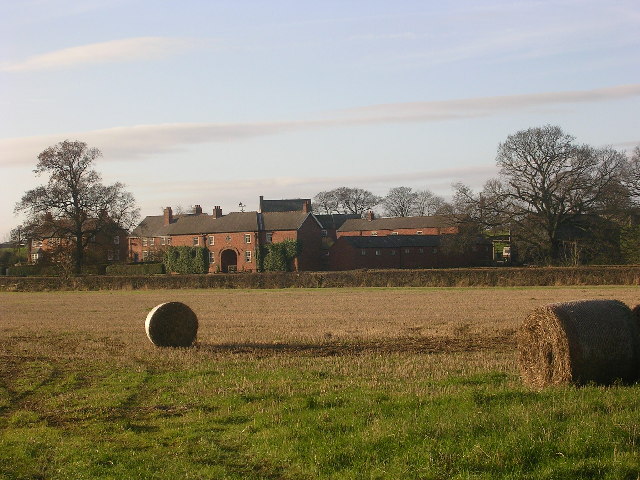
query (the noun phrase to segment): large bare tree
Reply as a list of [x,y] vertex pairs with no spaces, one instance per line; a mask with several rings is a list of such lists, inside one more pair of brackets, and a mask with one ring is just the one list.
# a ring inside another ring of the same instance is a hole
[[410,187],[399,186],[401,187],[397,187],[391,188],[386,196],[382,199],[382,204],[385,210],[385,214],[388,216],[397,217],[407,217],[412,215],[415,211],[418,198],[418,194]]
[[351,187],[339,187],[332,190],[320,192],[314,198],[314,204],[318,213],[332,213],[363,214],[380,203],[381,198],[364,189]]
[[630,164],[624,153],[608,148],[598,148],[577,144],[574,137],[563,132],[560,127],[548,125],[520,131],[509,136],[498,148],[496,163],[500,169],[499,178],[488,181],[482,193],[475,196],[465,187],[458,189],[458,193],[467,200],[467,207],[472,207],[474,216],[486,225],[503,223],[524,231],[523,241],[537,244],[538,249],[552,262],[560,261],[562,242],[562,231],[575,227],[584,219],[585,215],[609,213],[613,210],[625,208],[631,191],[625,184],[629,178]]
[[15,212],[23,212],[27,214],[26,228],[31,234],[66,239],[72,243],[74,251],[73,260],[76,273],[80,273],[85,257],[85,253],[88,243],[102,233],[108,234],[120,228],[127,230],[133,226],[139,215],[132,194],[124,190],[124,185],[118,182],[110,185],[103,185],[100,174],[92,168],[94,161],[102,155],[99,149],[89,147],[84,142],[66,140],[48,148],[38,155],[38,162],[34,172],[37,176],[44,175],[49,177],[47,183],[26,192],[15,207]]

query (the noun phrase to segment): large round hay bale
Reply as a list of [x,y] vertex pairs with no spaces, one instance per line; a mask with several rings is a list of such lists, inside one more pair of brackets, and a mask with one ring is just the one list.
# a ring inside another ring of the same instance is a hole
[[197,335],[198,321],[196,314],[186,305],[180,302],[170,302],[160,304],[153,308],[146,317],[145,328],[148,337],[154,345],[164,347],[187,347],[192,345]]
[[640,370],[640,330],[628,306],[616,300],[588,300],[546,305],[536,309],[527,317],[518,334],[519,364],[524,383],[537,388],[553,385],[566,384],[582,385],[587,383],[610,384],[616,381],[631,382],[637,380]]

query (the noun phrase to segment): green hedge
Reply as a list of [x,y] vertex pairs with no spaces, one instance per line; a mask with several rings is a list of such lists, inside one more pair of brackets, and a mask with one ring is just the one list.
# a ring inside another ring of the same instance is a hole
[[612,266],[610,267],[494,268],[460,269],[407,270],[365,270],[338,272],[277,272],[230,274],[193,275],[87,276],[50,278],[36,277],[0,277],[0,291],[106,290],[163,289],[233,288],[246,289],[358,287],[485,287],[596,285],[640,285],[640,266]]
[[301,252],[301,242],[293,240],[283,240],[285,241],[263,245],[260,257],[261,269],[264,271],[278,272],[279,271],[292,271],[293,261]]
[[207,248],[203,247],[173,246],[167,248],[165,255],[165,261],[166,271],[171,273],[188,274],[201,274],[208,273],[209,267],[209,252]]
[[121,275],[125,276],[138,275],[149,275],[164,274],[165,272],[164,264],[160,263],[143,263],[139,264],[119,264],[111,265],[106,268],[106,275]]

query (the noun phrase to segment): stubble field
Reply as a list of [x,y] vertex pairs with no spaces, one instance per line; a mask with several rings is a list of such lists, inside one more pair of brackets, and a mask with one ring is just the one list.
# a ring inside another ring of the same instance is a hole
[[[542,304],[586,298],[616,298],[632,306],[640,302],[638,287],[552,287],[532,288],[209,290],[172,291],[0,293],[0,478],[557,478],[640,478],[640,387],[632,386],[557,388],[539,392],[525,388],[518,379],[514,333],[529,311]],[[184,301],[201,319],[196,347],[185,349],[157,349],[144,334],[144,317],[153,306],[166,301]]]

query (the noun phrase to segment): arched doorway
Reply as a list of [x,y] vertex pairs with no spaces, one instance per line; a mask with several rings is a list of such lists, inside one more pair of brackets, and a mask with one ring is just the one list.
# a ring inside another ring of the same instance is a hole
[[221,268],[223,273],[236,272],[237,270],[237,255],[235,251],[231,249],[227,249],[221,252]]

